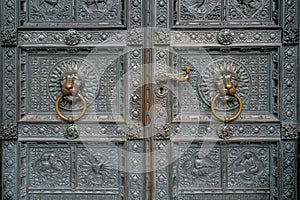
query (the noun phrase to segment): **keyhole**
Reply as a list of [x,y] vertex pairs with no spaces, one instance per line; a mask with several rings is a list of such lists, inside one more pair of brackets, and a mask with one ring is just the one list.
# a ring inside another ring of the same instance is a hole
[[160,90],[160,94],[163,95],[165,93],[163,92],[164,88],[162,87],[160,87],[159,90]]

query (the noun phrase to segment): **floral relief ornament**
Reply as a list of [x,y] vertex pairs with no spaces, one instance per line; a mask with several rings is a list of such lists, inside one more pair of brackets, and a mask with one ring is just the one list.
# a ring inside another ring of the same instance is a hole
[[6,29],[8,30],[3,30],[1,33],[1,41],[4,47],[5,46],[13,46],[17,45],[17,34],[16,30],[12,29]]

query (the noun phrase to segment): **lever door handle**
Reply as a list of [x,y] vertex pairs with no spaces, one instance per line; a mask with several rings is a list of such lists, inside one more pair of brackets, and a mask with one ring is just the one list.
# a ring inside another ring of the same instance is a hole
[[190,66],[186,66],[181,70],[185,72],[181,72],[177,74],[171,73],[164,73],[162,72],[157,74],[156,80],[159,81],[176,80],[174,81],[184,82],[189,80],[190,78],[190,72],[195,70],[194,69],[194,68]]

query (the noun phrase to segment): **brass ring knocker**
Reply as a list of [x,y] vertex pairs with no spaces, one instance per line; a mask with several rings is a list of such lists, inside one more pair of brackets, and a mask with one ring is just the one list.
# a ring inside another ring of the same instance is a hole
[[243,106],[241,97],[236,94],[232,95],[233,96],[236,98],[237,98],[238,102],[239,105],[238,110],[236,114],[234,116],[230,117],[225,116],[223,117],[217,114],[216,110],[215,109],[215,103],[217,99],[220,95],[221,94],[217,94],[213,99],[211,103],[211,109],[214,116],[218,119],[222,121],[225,121],[225,123],[228,123],[233,121],[239,117],[242,112],[242,108]]
[[64,120],[70,122],[68,123],[73,123],[74,121],[78,121],[86,112],[87,108],[87,104],[86,101],[82,95],[78,94],[76,95],[79,97],[80,97],[82,103],[82,107],[83,107],[81,112],[77,117],[69,116],[67,117],[62,114],[59,107],[59,103],[62,97],[66,95],[63,94],[58,97],[57,98],[55,104],[55,108],[56,112],[60,118],[62,118]]

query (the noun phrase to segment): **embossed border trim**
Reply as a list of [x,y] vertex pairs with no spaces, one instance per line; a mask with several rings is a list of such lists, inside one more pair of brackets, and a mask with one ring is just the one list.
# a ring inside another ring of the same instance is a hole
[[[228,47],[235,46],[280,46],[281,44],[282,30],[268,30],[258,31],[252,30],[248,31],[244,30],[230,30],[233,40],[231,45],[228,45]],[[170,31],[170,37],[171,38],[170,45],[173,46],[187,46],[185,45],[194,46],[224,46],[217,41],[219,31]],[[164,43],[163,40],[156,40],[155,42],[159,44]]]

